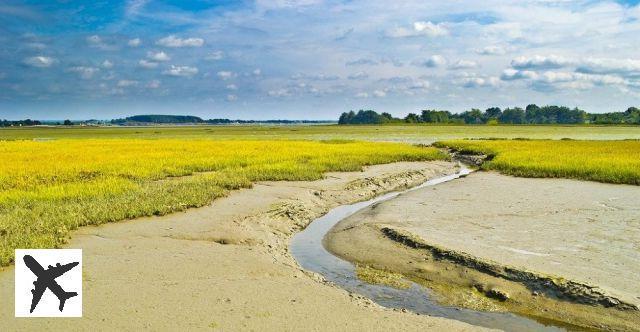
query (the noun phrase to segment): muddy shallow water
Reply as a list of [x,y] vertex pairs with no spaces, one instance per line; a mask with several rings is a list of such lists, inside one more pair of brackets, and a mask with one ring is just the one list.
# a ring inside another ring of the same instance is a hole
[[419,189],[455,180],[470,173],[468,169],[464,168],[456,174],[433,179],[426,182],[421,185],[402,192],[394,192],[366,201],[334,208],[325,215],[315,220],[303,231],[297,234],[291,241],[290,250],[294,257],[303,268],[321,274],[324,278],[349,291],[366,296],[381,305],[389,308],[406,309],[417,313],[460,320],[475,325],[512,331],[554,331],[565,330],[562,327],[544,324],[529,318],[505,312],[488,312],[471,310],[458,307],[440,305],[434,300],[435,296],[429,289],[409,280],[401,280],[406,286],[401,288],[388,286],[377,283],[368,283],[359,278],[356,266],[351,263],[336,256],[327,251],[323,245],[323,239],[333,226],[344,219],[363,209]]

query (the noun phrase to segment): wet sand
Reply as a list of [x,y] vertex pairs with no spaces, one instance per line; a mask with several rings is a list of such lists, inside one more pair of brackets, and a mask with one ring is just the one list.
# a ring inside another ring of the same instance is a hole
[[[504,176],[495,173],[479,172],[460,180],[412,192],[360,212],[339,223],[324,241],[329,250],[351,261],[427,279],[467,279],[469,288],[475,288],[472,293],[489,294],[494,284],[509,290],[523,311],[541,309],[536,307],[556,305],[544,302],[545,296],[543,285],[532,291],[532,279],[548,280],[553,288],[572,288],[565,298],[575,295],[580,301],[593,302],[579,307],[584,315],[591,307],[606,306],[626,309],[640,306],[640,187],[558,179],[529,179]],[[638,311],[607,309],[602,313],[613,320],[640,319]],[[474,303],[468,306],[489,310],[500,310],[509,307],[492,298],[482,305],[478,300],[465,299]],[[429,252],[433,264],[422,264],[429,260],[415,251]],[[491,279],[477,272],[482,269],[489,270]],[[437,269],[452,270],[447,277]],[[516,283],[509,283],[503,279],[515,279]],[[557,296],[557,289],[547,297]],[[465,302],[458,299],[448,299],[454,302]],[[526,308],[528,300],[534,307]],[[620,311],[625,314],[614,318]],[[467,265],[459,270],[458,265]]]
[[400,163],[368,167],[364,172],[328,174],[324,180],[309,182],[267,182],[256,184],[253,188],[233,192],[228,197],[216,200],[209,206],[170,215],[83,228],[73,233],[67,248],[82,248],[84,267],[83,318],[65,319],[14,319],[14,267],[3,268],[0,274],[0,330],[224,330],[350,330],[372,331],[432,329],[452,331],[481,330],[476,327],[456,321],[390,310],[324,282],[321,277],[303,271],[288,252],[289,239],[315,218],[336,206],[370,198],[381,193],[419,184],[428,178],[454,173],[454,165],[446,162],[427,163]]

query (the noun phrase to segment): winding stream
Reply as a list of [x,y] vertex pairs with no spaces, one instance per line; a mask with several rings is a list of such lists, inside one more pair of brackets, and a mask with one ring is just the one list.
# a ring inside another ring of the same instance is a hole
[[327,214],[315,220],[303,231],[294,236],[290,245],[293,256],[304,269],[318,273],[341,288],[364,296],[385,307],[410,310],[416,313],[448,318],[466,322],[475,325],[511,331],[564,331],[558,327],[545,325],[532,319],[510,313],[484,312],[455,307],[441,306],[432,299],[432,293],[429,289],[409,281],[411,287],[407,289],[398,289],[386,286],[366,283],[357,278],[354,264],[333,255],[324,248],[322,241],[329,230],[340,221],[362,209],[377,203],[391,199],[400,199],[402,194],[408,192],[454,180],[469,174],[470,170],[463,167],[458,173],[429,180],[418,186],[403,191],[393,192],[365,201],[353,204],[340,206],[331,210]]

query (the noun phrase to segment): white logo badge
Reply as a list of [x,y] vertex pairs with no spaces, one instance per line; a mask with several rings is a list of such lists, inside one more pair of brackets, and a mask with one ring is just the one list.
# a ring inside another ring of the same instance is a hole
[[82,249],[16,249],[15,254],[15,317],[82,317]]

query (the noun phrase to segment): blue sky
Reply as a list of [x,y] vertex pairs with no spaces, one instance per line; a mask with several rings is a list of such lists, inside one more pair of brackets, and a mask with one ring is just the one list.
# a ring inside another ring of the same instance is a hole
[[0,118],[75,119],[110,118],[143,113],[191,114],[209,118],[273,119],[335,119],[342,111],[365,108],[400,115],[430,107],[458,112],[474,107],[504,106],[525,106],[529,103],[577,106],[593,112],[620,111],[632,105],[640,106],[640,1],[577,1],[555,0],[519,1],[378,1],[269,0],[245,1],[21,1],[5,0],[0,5]]

